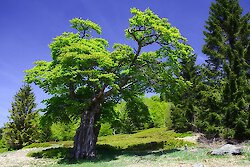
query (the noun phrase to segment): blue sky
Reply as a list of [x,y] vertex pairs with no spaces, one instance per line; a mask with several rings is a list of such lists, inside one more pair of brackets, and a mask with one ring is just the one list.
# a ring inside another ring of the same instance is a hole
[[[180,30],[181,34],[187,38],[189,43],[198,55],[198,63],[203,63],[206,57],[201,52],[204,37],[202,32],[204,29],[204,24],[208,17],[209,9],[212,0],[119,0],[51,0],[4,0],[0,2],[0,76],[1,80],[0,85],[0,128],[4,123],[8,121],[8,111],[11,107],[11,103],[15,94],[23,84],[24,70],[29,69],[33,67],[33,62],[39,60],[51,60],[48,45],[53,38],[65,31],[72,31],[69,27],[69,20],[75,17],[81,17],[84,19],[89,19],[99,24],[102,28],[103,32],[102,37],[108,40],[111,47],[113,43],[128,43],[124,35],[124,29],[128,27],[128,20],[131,16],[130,12],[130,8],[135,7],[144,10],[148,7],[161,17],[168,18],[169,22]],[[33,85],[39,107],[41,107],[40,102],[47,96],[39,88]],[[250,0],[241,0],[241,5],[247,13],[250,11]]]

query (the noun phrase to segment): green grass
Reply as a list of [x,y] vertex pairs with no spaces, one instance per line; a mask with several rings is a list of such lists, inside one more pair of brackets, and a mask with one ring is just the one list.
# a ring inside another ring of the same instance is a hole
[[[204,148],[197,148],[194,144],[175,139],[181,137],[190,136],[191,133],[180,134],[172,131],[168,131],[163,128],[155,128],[151,129],[145,130],[132,134],[123,134],[111,136],[99,137],[97,148],[97,155],[96,159],[75,161],[70,159],[70,153],[72,150],[73,142],[71,141],[49,142],[52,144],[57,144],[62,147],[54,148],[35,153],[30,153],[29,156],[40,158],[52,158],[57,160],[57,164],[51,166],[56,167],[78,167],[82,166],[87,167],[114,167],[118,166],[120,167],[138,164],[138,166],[163,166],[167,163],[175,163],[171,166],[180,166],[184,163],[192,166],[193,164],[218,161],[222,164],[226,164],[232,159],[243,165],[249,164],[250,160],[250,154],[248,149],[243,155],[237,157],[228,155],[224,156],[213,156],[207,153],[212,149]],[[188,150],[184,150],[183,146],[187,144],[188,146]]]
[[[177,140],[176,137],[191,135],[189,134],[185,134],[181,135],[172,131],[168,131],[164,128],[153,128],[151,129],[144,130],[137,133],[131,134],[123,134],[107,136],[99,137],[97,145],[97,156],[96,160],[98,161],[115,159],[115,157],[122,155],[135,155],[133,154],[141,155],[148,154],[148,152],[158,150],[164,151],[165,150],[169,150],[181,147],[185,145],[193,146],[194,144],[180,140]],[[69,157],[73,143],[72,141],[55,142],[62,147],[48,149],[43,151],[34,153],[30,153],[29,156],[40,158],[67,159],[69,159]]]
[[73,141],[61,141],[57,142],[53,142],[52,144],[56,144],[61,146],[67,148],[73,147]]
[[[245,156],[244,160],[249,161],[250,163],[250,148],[248,149],[244,149],[243,151]],[[249,146],[248,144],[247,146]]]
[[28,153],[27,157],[28,156],[39,158],[51,158],[55,159],[64,158],[68,158],[69,153],[71,149],[69,148],[60,147],[58,148],[51,148],[38,152],[34,152]]
[[167,154],[165,155],[166,157],[174,159],[176,161],[203,161],[201,160],[206,159],[211,158],[216,156],[212,156],[207,153],[211,150],[207,149],[201,148],[193,148],[195,149],[187,150],[180,150],[170,153],[172,154]]
[[249,141],[245,143],[246,146],[250,146],[250,140],[247,140]]
[[0,153],[7,152],[9,150],[6,148],[0,148]]
[[33,143],[29,145],[24,147],[25,148],[35,148],[44,147],[42,148],[54,146],[56,145],[62,147],[68,148],[73,146],[73,141],[60,141],[56,142],[54,141],[50,141],[52,142],[38,143]]
[[52,145],[52,144],[48,142],[44,142],[46,143],[33,143],[29,145],[24,147],[25,148],[35,148],[44,147],[42,148],[47,147],[53,146]]
[[172,131],[168,131],[164,128],[152,128],[150,129],[144,130],[134,134],[124,134],[108,136],[103,137],[99,137],[98,142],[99,145],[108,145],[124,150],[138,151],[155,150],[164,149],[162,150],[167,150],[176,148],[181,147],[187,144],[188,145],[193,145],[192,143],[186,142],[182,140],[178,140],[175,138],[181,136],[181,135]]

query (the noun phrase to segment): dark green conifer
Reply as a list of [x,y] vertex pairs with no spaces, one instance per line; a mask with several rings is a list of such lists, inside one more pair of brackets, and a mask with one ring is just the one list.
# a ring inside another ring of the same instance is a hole
[[190,130],[195,131],[197,130],[196,123],[196,119],[199,108],[198,106],[199,102],[198,95],[199,97],[199,83],[201,78],[200,73],[200,66],[196,65],[196,57],[198,57],[194,54],[189,56],[191,57],[188,60],[184,58],[183,59],[182,58],[180,63],[182,67],[181,76],[182,76],[184,80],[188,81],[191,83],[190,87],[182,92],[178,98],[179,99],[175,105],[172,109],[171,115],[172,119],[172,125],[175,130],[179,132],[192,131]]
[[[219,114],[222,119],[224,137],[249,138],[249,117],[250,113],[249,108],[249,79],[248,75],[249,69],[250,45],[250,14],[242,15],[243,10],[240,6],[238,0],[216,0],[211,6],[208,20],[205,25],[206,30],[204,33],[206,43],[203,48],[203,52],[208,56],[207,65],[209,69],[207,73],[212,81],[210,85],[221,94],[221,100],[220,108],[211,110],[210,106],[208,116],[211,112]],[[212,124],[213,120],[209,123]]]
[[14,102],[11,103],[12,107],[9,111],[10,113],[9,122],[5,124],[3,137],[6,142],[7,146],[12,149],[19,149],[26,145],[30,144],[38,139],[38,113],[34,110],[36,106],[34,93],[32,92],[32,88],[28,85],[24,85],[14,97]]

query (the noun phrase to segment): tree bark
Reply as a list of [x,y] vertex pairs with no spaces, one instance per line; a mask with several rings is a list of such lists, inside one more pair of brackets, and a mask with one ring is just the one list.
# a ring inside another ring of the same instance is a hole
[[72,154],[72,158],[77,159],[90,158],[94,158],[96,155],[96,149],[95,149],[100,128],[100,125],[96,123],[100,118],[100,103],[94,102],[96,103],[91,104],[91,105],[88,110],[84,111],[82,114],[80,125],[76,131],[76,133],[74,139],[74,146]]

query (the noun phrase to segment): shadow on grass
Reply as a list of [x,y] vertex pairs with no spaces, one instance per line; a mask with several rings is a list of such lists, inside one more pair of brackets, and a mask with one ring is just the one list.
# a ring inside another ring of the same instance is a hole
[[164,154],[173,153],[179,151],[178,149],[162,150],[164,146],[164,143],[151,142],[152,143],[139,144],[131,146],[125,149],[120,148],[111,146],[112,145],[97,145],[97,154],[95,159],[88,159],[80,160],[76,161],[70,157],[72,150],[72,148],[59,147],[60,148],[52,148],[44,150],[40,152],[32,153],[28,156],[30,156],[38,158],[47,158],[60,159],[58,163],[61,164],[78,164],[86,162],[98,163],[101,162],[108,162],[114,160],[116,160],[118,156],[122,155],[129,156],[145,156],[149,155],[160,156]]

